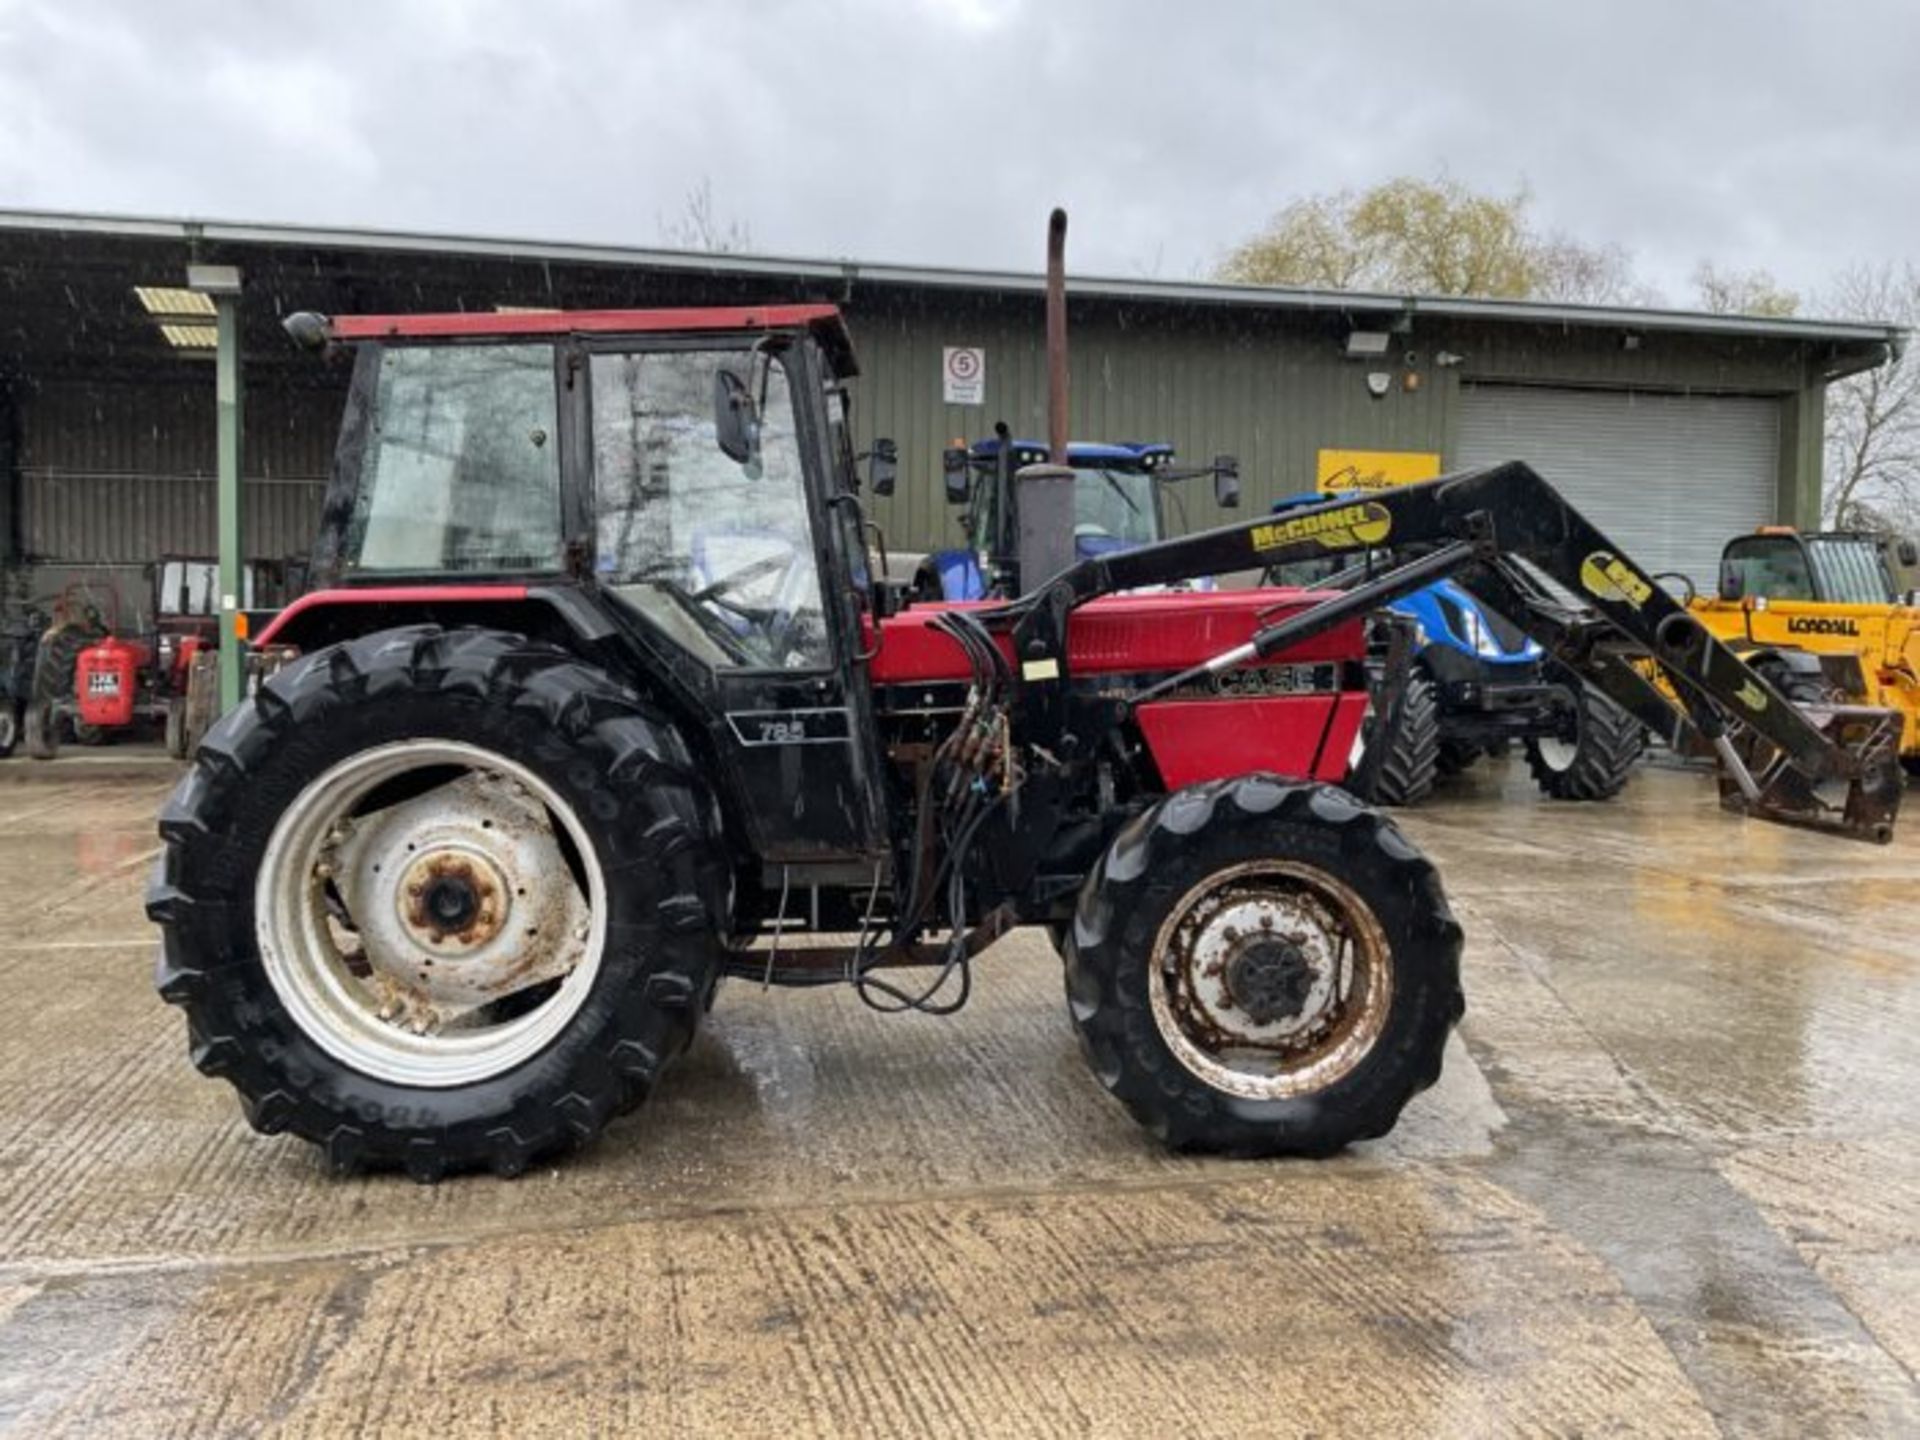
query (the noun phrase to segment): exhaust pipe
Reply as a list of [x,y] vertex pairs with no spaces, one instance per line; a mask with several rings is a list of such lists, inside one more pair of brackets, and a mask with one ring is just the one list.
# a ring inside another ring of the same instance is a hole
[[1046,289],[1046,359],[1048,379],[1048,464],[1024,466],[1016,475],[1017,568],[1015,593],[1027,592],[1069,568],[1075,561],[1074,526],[1074,474],[1069,466],[1068,375],[1064,267],[1064,253],[1067,218],[1064,208],[1053,209],[1049,220]]
[[1056,207],[1051,214],[1049,223],[1046,283],[1046,354],[1049,390],[1048,404],[1050,463],[1064,468],[1069,462],[1068,385],[1069,379],[1066,320],[1064,263],[1067,217],[1065,209]]

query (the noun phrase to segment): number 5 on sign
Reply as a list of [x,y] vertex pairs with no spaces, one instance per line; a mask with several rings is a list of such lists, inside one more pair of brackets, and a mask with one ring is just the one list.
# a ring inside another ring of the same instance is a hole
[[943,396],[945,404],[976,406],[984,404],[985,374],[986,361],[984,349],[979,347],[944,347],[943,352]]

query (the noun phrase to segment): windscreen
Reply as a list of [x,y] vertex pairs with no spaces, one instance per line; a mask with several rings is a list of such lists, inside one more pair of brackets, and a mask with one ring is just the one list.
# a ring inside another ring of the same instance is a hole
[[1152,477],[1142,472],[1110,468],[1087,468],[1076,471],[1074,491],[1076,539],[1109,539],[1130,545],[1147,544],[1158,539]]
[[1793,536],[1752,536],[1730,544],[1723,555],[1721,589],[1723,599],[1762,597],[1771,600],[1810,601],[1815,598],[1812,576],[1798,538]]

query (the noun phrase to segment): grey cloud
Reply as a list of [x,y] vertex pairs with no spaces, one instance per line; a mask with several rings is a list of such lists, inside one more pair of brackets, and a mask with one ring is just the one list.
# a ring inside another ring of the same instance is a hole
[[0,0],[0,205],[209,215],[646,243],[704,175],[720,212],[749,221],[757,249],[919,262],[1034,267],[1046,208],[1061,199],[1074,210],[1073,263],[1084,270],[1181,276],[1202,271],[1290,195],[1445,168],[1479,187],[1532,186],[1542,223],[1630,248],[1645,275],[1678,299],[1698,258],[1769,267],[1786,283],[1814,287],[1844,260],[1911,255],[1920,225],[1920,146],[1913,145],[1920,10],[1894,0],[1837,7],[1777,3],[1433,4],[1144,3],[1140,0],[825,0],[781,5],[388,3],[315,6]]

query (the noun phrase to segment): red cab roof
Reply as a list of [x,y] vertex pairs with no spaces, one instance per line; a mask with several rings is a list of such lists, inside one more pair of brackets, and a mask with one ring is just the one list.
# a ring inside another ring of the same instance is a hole
[[815,303],[639,310],[524,311],[330,317],[328,337],[341,342],[413,339],[614,334],[753,332],[801,328],[810,329],[837,359],[842,373],[854,373],[851,339],[837,305]]

